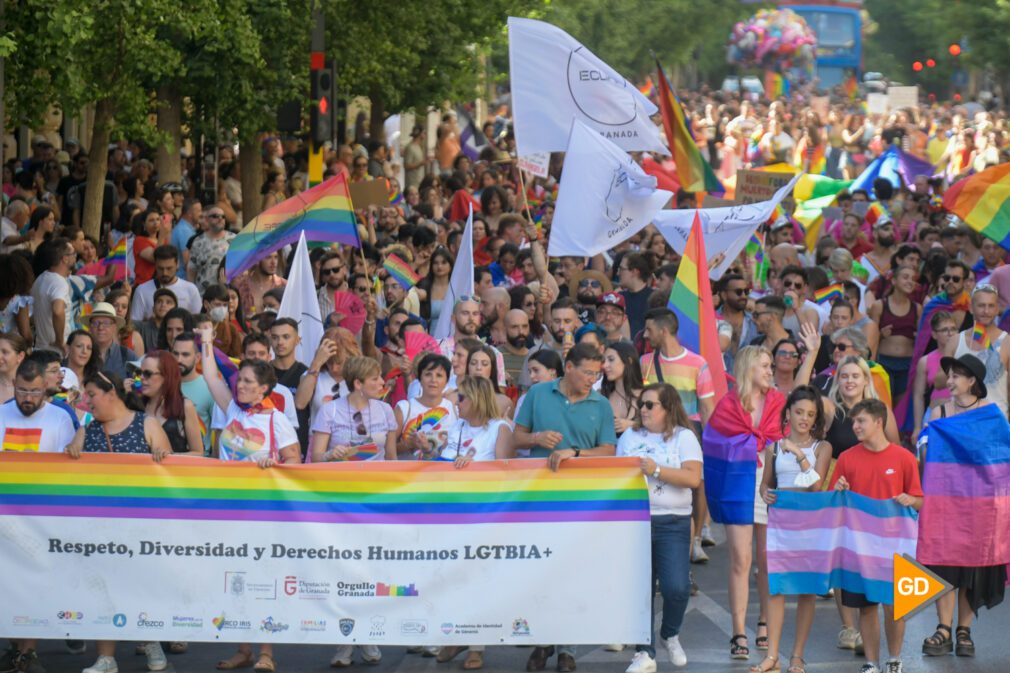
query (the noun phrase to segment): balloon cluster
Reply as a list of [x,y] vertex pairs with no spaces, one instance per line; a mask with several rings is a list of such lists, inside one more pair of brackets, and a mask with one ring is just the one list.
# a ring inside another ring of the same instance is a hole
[[744,66],[754,66],[781,71],[794,67],[811,68],[816,54],[816,36],[803,18],[790,9],[762,10],[746,21],[736,23],[730,36],[727,59],[730,64]]

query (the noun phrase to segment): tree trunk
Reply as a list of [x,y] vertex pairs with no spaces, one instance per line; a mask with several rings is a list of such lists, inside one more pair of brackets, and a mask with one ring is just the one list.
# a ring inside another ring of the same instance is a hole
[[157,116],[157,129],[168,136],[168,141],[158,146],[155,157],[155,169],[160,183],[171,182],[181,182],[182,177],[179,151],[181,146],[181,115],[182,97],[174,86],[161,86],[157,91],[157,97],[159,106]]
[[95,108],[93,128],[90,146],[86,188],[81,220],[85,235],[101,241],[103,202],[108,161],[108,146],[115,105],[108,98],[97,102]]
[[255,135],[251,141],[241,143],[239,152],[241,189],[242,193],[242,216],[244,224],[248,224],[261,210],[263,197],[260,192],[263,184],[263,179],[262,161],[257,140]]
[[370,97],[371,104],[370,109],[369,136],[373,140],[386,141],[385,137],[384,122],[386,117],[385,104],[381,94],[374,92]]

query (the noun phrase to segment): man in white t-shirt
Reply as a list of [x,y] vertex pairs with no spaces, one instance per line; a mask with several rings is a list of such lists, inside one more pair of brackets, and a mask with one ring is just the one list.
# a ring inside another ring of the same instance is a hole
[[44,365],[34,360],[25,360],[18,368],[14,384],[15,398],[0,406],[0,451],[60,453],[77,440],[77,446],[83,445],[83,427],[79,432],[75,432],[73,421],[65,411],[46,401],[47,391]]
[[36,278],[32,290],[35,337],[34,347],[38,349],[53,350],[65,355],[66,347],[66,338],[69,334],[72,321],[71,309],[72,305],[71,287],[67,279],[70,274],[76,258],[76,253],[68,238],[56,238],[44,244],[36,254],[44,257],[46,270]]
[[177,298],[179,307],[196,314],[202,311],[202,300],[200,291],[195,284],[178,276],[179,267],[178,254],[175,248],[169,245],[155,247],[154,254],[155,273],[152,279],[137,286],[133,298],[130,311],[130,320],[136,322],[151,318],[154,307],[154,294],[157,289],[164,288],[171,290]]

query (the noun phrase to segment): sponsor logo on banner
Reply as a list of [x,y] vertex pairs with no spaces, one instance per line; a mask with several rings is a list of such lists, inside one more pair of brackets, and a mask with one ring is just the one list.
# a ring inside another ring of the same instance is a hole
[[94,625],[100,625],[107,626],[112,624],[113,619],[113,615],[99,615],[97,618],[93,619],[91,623]]
[[443,622],[440,627],[442,632],[447,635],[453,632],[454,626],[453,622]]
[[530,636],[530,630],[528,622],[525,618],[516,618],[512,623],[512,636],[516,637],[521,636]]
[[388,584],[380,582],[373,583],[369,582],[350,583],[344,582],[337,582],[337,595],[343,597],[419,597],[419,592],[414,583],[400,585],[392,583]]
[[235,596],[249,596],[259,600],[277,600],[277,581],[256,581],[250,580],[246,572],[225,571],[225,593]]
[[401,635],[412,635],[417,636],[426,635],[428,630],[426,621],[417,619],[407,619],[400,622],[400,629]]
[[269,633],[279,633],[288,630],[289,625],[279,621],[275,621],[272,616],[269,616],[261,622],[260,630]]
[[327,624],[326,620],[318,620],[302,619],[300,625],[299,630],[305,632],[325,632]]
[[49,619],[45,618],[39,618],[28,616],[14,616],[12,622],[14,626],[34,627],[45,626],[49,626]]
[[373,616],[371,619],[371,624],[368,636],[370,638],[381,638],[385,636],[385,624],[386,620],[385,616]]
[[113,616],[112,621],[113,626],[120,628],[126,627],[127,619],[126,614],[118,613]]
[[296,576],[291,575],[284,577],[283,586],[284,595],[293,596],[297,595],[298,599],[317,600],[324,600],[329,598],[331,591],[331,584],[328,582],[322,582],[300,579]]
[[227,630],[250,630],[252,627],[251,622],[247,620],[241,620],[227,619],[225,613],[222,614],[212,619],[212,624],[218,631]]
[[78,624],[84,619],[84,613],[80,611],[59,611],[57,614],[57,618],[63,623],[71,623]]
[[355,620],[350,618],[343,618],[339,620],[338,624],[340,632],[344,636],[349,636],[353,631],[355,623]]
[[177,628],[191,628],[198,629],[203,628],[204,621],[202,617],[182,616],[172,616],[172,627]]
[[164,628],[165,624],[163,620],[152,620],[146,612],[141,612],[138,616],[136,624],[137,628]]

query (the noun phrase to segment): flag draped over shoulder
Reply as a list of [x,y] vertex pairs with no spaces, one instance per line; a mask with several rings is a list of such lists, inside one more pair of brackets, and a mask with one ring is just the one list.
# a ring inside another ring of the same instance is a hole
[[1006,488],[1010,480],[1010,425],[997,405],[993,404],[947,418],[931,421],[927,429],[928,444],[923,479],[924,498],[919,529],[917,560],[926,564],[981,567],[1010,564],[1010,491]]
[[[713,208],[702,208],[696,212],[701,220],[705,251],[710,258],[716,254],[723,253],[725,259],[708,271],[712,280],[718,280],[733,263],[761,224],[768,220],[772,212],[791,191],[800,177],[796,176],[788,183],[777,190],[770,200],[756,203]],[[679,253],[683,256],[695,217],[693,210],[660,210],[653,218],[653,223],[668,242]]]
[[693,192],[706,192],[714,194],[724,194],[725,189],[714,173],[711,167],[701,154],[691,134],[690,122],[657,60],[657,77],[659,84],[659,100],[667,141],[673,154],[673,158],[676,165],[678,179],[683,189]]
[[576,119],[571,122],[565,165],[551,229],[548,252],[552,256],[568,255],[592,256],[613,248],[651,223],[655,215],[673,196],[672,192],[656,189],[656,178],[646,174],[625,151]]
[[343,174],[339,174],[322,183],[283,201],[260,214],[247,224],[230,243],[226,258],[226,273],[229,281],[271,253],[296,242],[303,231],[310,242],[332,242],[361,248],[361,242],[347,184]]
[[669,154],[657,127],[649,118],[659,110],[634,85],[563,30],[548,23],[529,19],[510,17],[508,21],[510,76],[513,116],[518,156],[525,157],[535,153],[565,150],[572,119],[577,119],[627,151],[652,151]]
[[916,176],[921,175],[932,176],[935,172],[935,167],[929,162],[904,151],[899,147],[892,145],[866,167],[851,185],[851,192],[861,188],[873,196],[873,183],[878,177],[886,179],[898,188],[903,180],[905,184],[913,184]]
[[750,413],[743,408],[735,392],[725,395],[718,403],[703,432],[702,446],[704,458],[703,465],[705,484],[705,493],[712,519],[717,523],[743,525],[754,524],[756,470],[760,455],[768,443],[781,439],[781,413],[785,403],[785,397],[776,390],[769,390],[761,420],[757,428],[753,425]]
[[775,504],[770,506],[767,536],[767,557],[770,590],[772,594],[825,594],[831,587],[865,595],[869,601],[893,605],[893,554],[907,554],[914,559],[918,529],[916,511],[891,500],[877,500],[850,491],[802,492],[778,490]]
[[943,206],[966,222],[970,227],[997,242],[1005,249],[1010,249],[1010,163],[1003,163],[959,181],[950,187],[944,195]]

